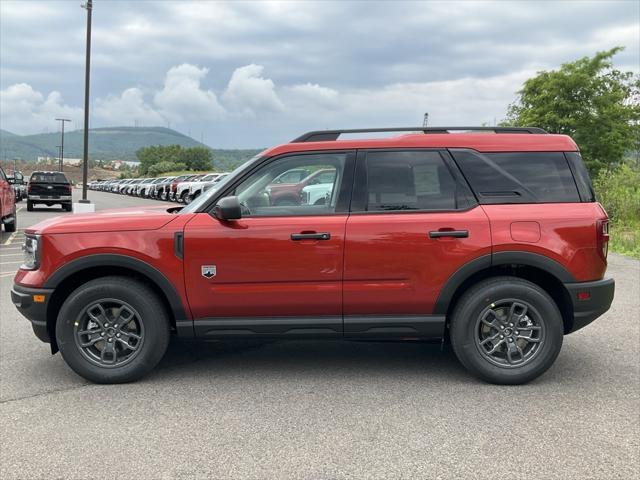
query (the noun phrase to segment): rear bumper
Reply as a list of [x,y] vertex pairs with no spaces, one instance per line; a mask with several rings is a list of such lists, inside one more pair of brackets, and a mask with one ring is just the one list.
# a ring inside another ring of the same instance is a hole
[[[50,338],[47,329],[47,308],[53,289],[29,288],[14,284],[11,293],[12,302],[23,316],[31,322],[34,333],[42,342],[50,343]],[[44,296],[44,301],[40,302],[34,301],[34,296]]]
[[61,195],[56,198],[52,198],[51,196],[41,195],[30,195],[26,198],[31,201],[37,200],[38,201],[57,203],[62,202],[72,201],[72,195]]
[[571,329],[568,333],[574,332],[584,327],[609,310],[614,297],[615,285],[614,279],[610,278],[591,282],[569,283],[564,284],[568,291],[573,305],[573,325]]

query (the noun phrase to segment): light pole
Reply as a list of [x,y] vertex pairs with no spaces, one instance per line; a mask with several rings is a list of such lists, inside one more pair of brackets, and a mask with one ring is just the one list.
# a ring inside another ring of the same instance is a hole
[[61,118],[57,118],[54,120],[62,122],[61,123],[61,144],[60,148],[59,167],[59,171],[63,172],[64,139],[64,132],[65,124],[66,122],[70,122],[72,120]]
[[89,105],[90,71],[91,32],[92,8],[92,0],[87,0],[86,4],[81,6],[87,10],[86,46],[85,80],[84,118],[84,139],[83,162],[82,200],[81,198],[80,203],[90,203],[87,197],[88,163],[88,145],[89,123]]

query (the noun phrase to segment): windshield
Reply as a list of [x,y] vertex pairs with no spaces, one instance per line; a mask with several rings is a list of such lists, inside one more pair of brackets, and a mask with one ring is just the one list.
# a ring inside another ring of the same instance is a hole
[[241,175],[253,165],[255,161],[262,156],[262,152],[243,163],[232,172],[211,186],[211,188],[203,193],[188,205],[182,208],[179,213],[181,214],[186,213],[191,213],[195,212],[213,196],[218,191],[222,189],[236,178]]

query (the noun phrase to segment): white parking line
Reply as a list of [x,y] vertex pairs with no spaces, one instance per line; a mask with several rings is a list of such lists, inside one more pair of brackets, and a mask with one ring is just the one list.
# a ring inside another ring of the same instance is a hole
[[13,239],[16,236],[17,232],[13,232],[3,244],[4,245],[8,245]]
[[20,253],[12,254],[8,254],[0,253],[0,258],[9,257],[23,256],[24,255]]
[[19,262],[0,262],[0,265],[5,265],[16,264],[20,264],[24,263],[21,261],[17,261]]

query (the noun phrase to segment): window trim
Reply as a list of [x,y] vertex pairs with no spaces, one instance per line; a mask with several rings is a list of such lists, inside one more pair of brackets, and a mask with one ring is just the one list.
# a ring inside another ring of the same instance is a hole
[[250,167],[239,177],[216,195],[211,198],[197,213],[206,213],[217,219],[214,213],[215,206],[220,199],[230,195],[239,185],[254,173],[276,161],[290,157],[296,157],[309,155],[330,154],[345,154],[344,168],[340,191],[337,199],[335,211],[330,213],[293,214],[287,215],[243,216],[242,219],[257,218],[283,218],[304,217],[348,215],[353,189],[353,180],[356,162],[356,149],[343,149],[327,150],[323,149],[321,150],[312,150],[300,152],[289,152],[271,157],[263,157],[256,159],[255,164]]
[[[371,148],[358,150],[357,156],[351,205],[349,211],[351,215],[403,215],[433,213],[448,213],[469,211],[478,206],[477,200],[446,148],[408,148]],[[438,153],[456,185],[456,192],[458,208],[448,209],[426,209],[404,210],[380,210],[370,211],[363,209],[368,205],[367,176],[366,158],[368,153],[378,153],[380,152],[434,152]]]

